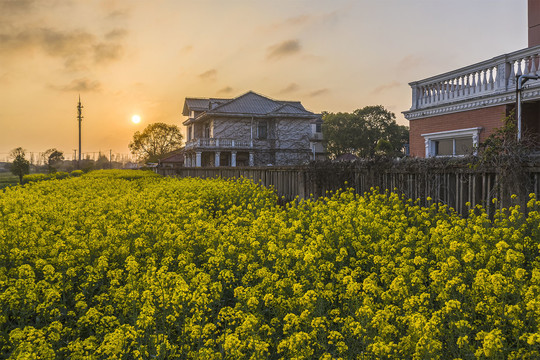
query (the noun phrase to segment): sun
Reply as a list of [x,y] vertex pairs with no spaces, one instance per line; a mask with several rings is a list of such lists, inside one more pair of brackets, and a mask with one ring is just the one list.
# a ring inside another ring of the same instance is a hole
[[141,117],[140,116],[135,114],[135,116],[134,114],[131,118],[131,121],[135,124],[136,124],[140,123],[141,119]]

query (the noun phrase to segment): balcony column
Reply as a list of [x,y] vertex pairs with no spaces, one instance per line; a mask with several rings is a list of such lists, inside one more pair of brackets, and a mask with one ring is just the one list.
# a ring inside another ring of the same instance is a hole
[[418,107],[419,97],[420,92],[417,83],[411,83],[410,85],[412,89],[412,105],[411,110],[416,110]]
[[184,154],[184,165],[185,167],[189,167],[189,156],[186,154]]
[[195,165],[197,167],[201,167],[202,159],[202,152],[198,151],[194,154],[196,154]]
[[231,154],[231,165],[232,167],[236,167],[236,157],[237,153],[236,151],[232,151]]
[[215,161],[214,165],[215,167],[219,167],[220,165],[220,153],[221,152],[217,151],[215,153]]
[[252,166],[250,167],[254,166],[254,153],[255,152],[251,151],[249,153],[249,166]]

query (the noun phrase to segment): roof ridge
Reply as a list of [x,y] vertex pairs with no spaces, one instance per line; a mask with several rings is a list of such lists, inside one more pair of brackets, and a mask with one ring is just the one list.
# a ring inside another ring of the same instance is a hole
[[293,103],[296,103],[300,105],[301,106],[296,106],[295,104],[287,103],[283,104],[283,105],[280,109],[283,107],[288,106],[294,107],[295,108],[304,112],[310,112],[302,106],[300,101],[297,101]]
[[212,111],[213,111],[220,108],[225,106],[246,96],[250,94],[254,94],[255,95],[269,100],[274,102],[278,102],[276,100],[269,98],[263,95],[257,93],[251,90],[250,90],[245,93],[222,104],[220,104],[214,108],[209,110]]

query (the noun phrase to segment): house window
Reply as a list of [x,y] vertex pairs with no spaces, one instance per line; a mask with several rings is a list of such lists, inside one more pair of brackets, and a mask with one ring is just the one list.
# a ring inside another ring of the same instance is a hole
[[187,135],[188,139],[186,140],[190,141],[192,138],[192,126],[188,126],[187,131]]
[[204,138],[208,138],[212,137],[210,135],[210,126],[209,124],[205,124],[204,127]]
[[267,139],[267,121],[265,120],[259,120],[257,126],[257,135],[258,139]]
[[322,131],[322,124],[320,123],[316,123],[315,126],[315,132],[317,133],[321,133]]
[[474,149],[478,146],[480,128],[470,128],[468,129],[454,130],[434,133],[422,134],[425,140],[426,153],[426,157],[443,156],[462,156],[474,153]]

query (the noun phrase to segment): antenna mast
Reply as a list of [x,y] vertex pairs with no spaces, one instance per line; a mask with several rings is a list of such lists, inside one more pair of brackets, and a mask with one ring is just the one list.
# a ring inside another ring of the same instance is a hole
[[78,128],[79,130],[79,150],[77,167],[80,168],[81,154],[81,131],[82,117],[83,119],[82,113],[82,109],[83,107],[81,103],[80,96],[79,94],[79,99],[77,107],[78,115],[77,117],[79,126]]

